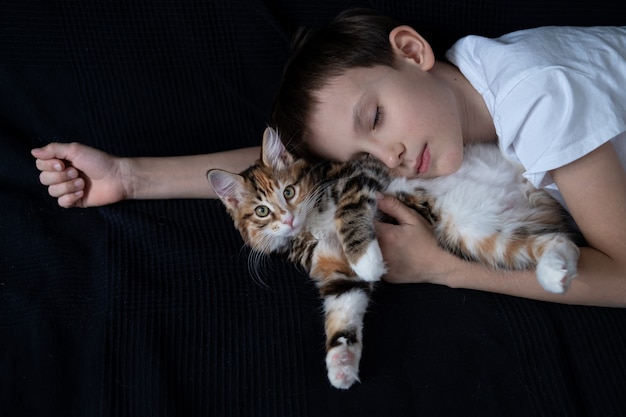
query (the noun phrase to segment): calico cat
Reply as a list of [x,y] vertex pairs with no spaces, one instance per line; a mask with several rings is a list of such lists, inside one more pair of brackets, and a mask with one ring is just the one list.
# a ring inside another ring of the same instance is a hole
[[565,293],[576,272],[579,250],[564,231],[564,209],[544,191],[535,189],[522,176],[519,168],[506,161],[495,144],[466,146],[462,166],[452,175],[428,180],[393,178],[386,166],[374,158],[365,155],[346,163],[327,162],[315,164],[293,157],[285,148],[276,132],[268,127],[264,134],[261,159],[240,174],[211,169],[207,174],[210,184],[225,205],[244,241],[256,252],[285,254],[290,261],[302,266],[316,283],[324,303],[328,379],[334,387],[348,389],[358,378],[358,365],[361,357],[363,319],[374,283],[387,272],[374,230],[378,192],[392,194],[424,216],[432,225],[439,244],[460,257],[502,269],[535,269],[539,282],[548,292]]

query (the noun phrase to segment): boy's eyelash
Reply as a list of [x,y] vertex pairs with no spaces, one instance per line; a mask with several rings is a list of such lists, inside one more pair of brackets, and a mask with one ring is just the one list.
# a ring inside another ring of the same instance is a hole
[[380,106],[378,106],[377,105],[373,123],[373,128],[375,128],[380,122],[382,118],[382,110]]

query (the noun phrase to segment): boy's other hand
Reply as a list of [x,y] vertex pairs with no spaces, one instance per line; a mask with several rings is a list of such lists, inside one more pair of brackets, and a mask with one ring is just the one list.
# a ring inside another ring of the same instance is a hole
[[89,207],[105,205],[120,201],[128,197],[128,188],[123,179],[129,177],[123,173],[128,169],[125,159],[116,157],[104,152],[79,143],[51,143],[41,148],[32,149],[31,153],[36,159],[36,166],[41,172],[39,178],[41,183],[48,188],[48,192],[52,197],[56,198],[59,205],[66,208],[75,207]]

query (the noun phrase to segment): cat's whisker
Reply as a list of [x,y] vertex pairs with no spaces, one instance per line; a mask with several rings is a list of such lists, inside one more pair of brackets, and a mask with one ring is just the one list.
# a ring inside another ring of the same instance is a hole
[[270,289],[270,287],[265,281],[261,272],[264,271],[268,260],[266,255],[259,251],[252,250],[249,255],[248,260],[248,266],[249,272],[254,282],[261,287],[266,289]]
[[310,204],[314,204],[319,198],[329,188],[334,184],[334,180],[330,179],[326,179],[321,181],[314,185],[311,191],[307,196],[303,202],[308,205]]
[[243,252],[247,252],[247,265],[249,273],[255,283],[264,288],[270,288],[263,279],[260,273],[262,269],[261,262],[264,255],[260,252],[249,247],[249,246],[245,244],[241,246],[239,253],[241,257]]
[[[244,243],[241,247],[239,251],[239,256],[241,257],[243,252],[248,252],[251,250],[249,246]],[[249,257],[249,252],[248,254]]]
[[252,250],[248,259],[248,266],[251,275],[257,284],[269,290],[270,287],[263,278],[262,272],[267,270],[268,263],[270,262],[270,258],[268,254],[272,252],[272,246],[274,239],[272,236],[267,236],[261,235],[261,238],[257,242],[255,249]]

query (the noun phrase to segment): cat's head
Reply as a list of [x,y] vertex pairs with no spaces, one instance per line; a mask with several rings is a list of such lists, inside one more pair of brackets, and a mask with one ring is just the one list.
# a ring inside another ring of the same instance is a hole
[[311,207],[310,188],[305,174],[309,165],[303,160],[294,158],[285,148],[276,131],[267,127],[263,139],[261,157],[254,165],[239,174],[215,169],[208,172],[207,176],[209,182],[227,209],[246,244],[259,252],[266,253],[280,251],[288,246],[291,239],[301,231],[307,214]]

